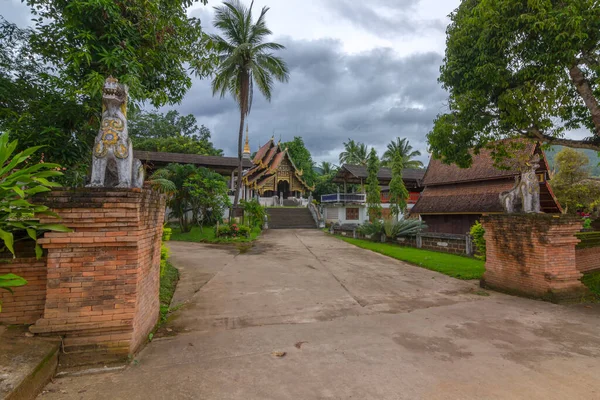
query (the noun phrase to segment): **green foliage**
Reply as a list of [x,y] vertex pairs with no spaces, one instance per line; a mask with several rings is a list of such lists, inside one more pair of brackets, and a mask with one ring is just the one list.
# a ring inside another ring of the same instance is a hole
[[230,201],[228,195],[228,187],[227,182],[223,176],[206,168],[198,168],[194,174],[189,177],[184,183],[182,190],[186,191],[189,195],[188,199],[192,214],[192,221],[199,224],[200,227],[205,223],[211,224],[221,221],[223,217],[224,209],[230,206]]
[[459,279],[469,280],[472,279],[481,279],[485,270],[485,263],[481,260],[450,254],[406,247],[401,247],[395,244],[385,243],[376,243],[369,241],[357,239],[340,237],[341,240],[362,248],[366,249],[434,271]]
[[151,176],[150,181],[154,186],[171,193],[168,202],[170,210],[170,217],[178,219],[182,232],[189,232],[194,224],[201,226],[203,222],[217,222],[222,218],[224,208],[229,206],[228,190],[226,180],[221,175],[203,167],[199,168],[193,165],[170,164],[166,167],[158,170]]
[[[600,91],[600,8],[595,0],[537,1],[505,0],[464,0],[451,16],[451,23],[447,29],[447,47],[439,81],[450,94],[448,112],[438,116],[428,138],[433,157],[468,167],[472,160],[469,150],[503,138],[519,136],[532,138],[559,144],[599,149],[600,115],[597,98]],[[591,133],[587,140],[553,140],[578,127]]]
[[306,147],[302,138],[303,137],[295,136],[293,140],[289,142],[282,143],[282,147],[288,149],[288,153],[297,169],[301,170],[303,173],[302,178],[308,186],[314,186],[316,179],[316,174],[313,168],[314,164],[311,154]]
[[485,231],[483,227],[479,221],[475,221],[477,222],[470,228],[470,234],[472,238],[474,244],[477,250],[477,254],[474,256],[477,258],[485,261],[486,257],[486,241],[484,237]]
[[159,324],[162,324],[166,322],[168,314],[171,310],[170,305],[180,276],[178,271],[172,264],[165,260],[164,267],[161,271],[159,291],[160,311]]
[[368,214],[371,221],[382,218],[382,212],[379,181],[377,177],[380,169],[380,163],[376,152],[374,148],[372,148],[369,155],[367,170],[367,177],[366,181],[367,185],[366,190],[366,199],[368,210]]
[[378,219],[373,221],[369,222],[363,224],[358,227],[358,231],[362,234],[369,237],[373,240],[378,241],[380,240],[380,235],[384,233],[384,223]]
[[363,143],[358,143],[351,139],[348,139],[348,142],[343,143],[344,147],[344,151],[340,152],[339,159],[340,165],[346,164],[367,166],[369,160],[369,156],[367,146]]
[[338,168],[327,162],[323,162],[321,165],[321,170],[322,174],[316,177],[314,185],[313,196],[315,200],[320,201],[322,195],[328,194],[337,193],[339,188],[338,184],[332,182],[338,172]]
[[583,274],[581,281],[588,289],[597,296],[600,296],[600,271],[595,271],[589,272]]
[[396,216],[403,215],[406,209],[409,193],[405,186],[403,179],[403,170],[406,159],[405,157],[398,153],[392,153],[393,161],[391,165],[392,178],[389,185],[390,205],[392,214]]
[[[8,274],[0,275],[0,289],[3,289],[13,293],[12,288],[17,287],[23,286],[27,284],[27,281],[23,278],[14,274],[10,273]],[[2,310],[2,303],[0,300],[0,313]]]
[[269,7],[263,7],[257,20],[253,22],[252,3],[249,8],[238,0],[224,1],[222,6],[216,7],[214,25],[224,36],[213,35],[211,38],[220,62],[212,82],[213,95],[218,93],[222,98],[229,92],[237,103],[240,110],[240,122],[238,138],[238,157],[239,161],[237,187],[234,198],[233,208],[237,208],[241,184],[242,172],[243,131],[245,117],[249,114],[251,108],[254,84],[269,102],[271,98],[274,79],[283,82],[287,82],[289,78],[288,68],[283,60],[271,52],[284,49],[283,45],[273,42],[265,42],[272,33],[267,27],[265,17]]
[[595,180],[591,180],[589,174],[588,159],[586,155],[569,148],[565,148],[556,155],[555,160],[557,171],[553,178],[550,182],[557,199],[565,211],[571,213],[575,213],[578,211],[592,211],[597,204],[600,197],[600,182]]
[[[207,227],[202,228],[194,226],[190,232],[182,233],[179,228],[175,228],[173,233],[172,240],[177,241],[204,243],[220,243],[224,244],[233,243],[247,243],[252,242],[260,236],[262,230],[258,227],[251,228],[248,237],[237,237],[233,238],[230,236],[217,237],[215,227]],[[243,231],[246,228],[242,228]]]
[[362,235],[370,236],[371,240],[380,241],[380,236],[384,234],[387,238],[394,239],[400,237],[415,236],[427,228],[426,224],[420,220],[412,219],[408,220],[404,219],[399,221],[395,221],[392,219],[387,219],[383,221],[377,220],[363,224],[357,229]]
[[[129,86],[133,108],[147,100],[156,106],[178,103],[191,85],[190,69],[200,76],[208,75],[214,64],[215,55],[209,51],[209,39],[201,31],[199,19],[187,18],[187,9],[194,0],[119,1],[107,0],[26,0],[34,16],[34,26],[22,29],[0,18],[0,131],[9,132],[13,138],[19,140],[20,150],[36,145],[45,145],[43,160],[60,164],[70,170],[85,171],[100,120],[101,88],[106,77],[112,75]],[[75,187],[81,183],[81,174],[65,174],[59,181]]]
[[577,249],[585,248],[600,247],[600,232],[596,231],[592,231],[590,232],[580,232],[576,233],[576,237],[581,240],[580,241],[575,248],[579,248]]
[[218,238],[229,238],[233,239],[238,238],[249,238],[251,230],[249,226],[234,224],[226,224],[215,226],[215,236]]
[[583,229],[591,229],[592,227],[592,220],[589,218],[583,218]]
[[421,156],[421,152],[417,150],[414,150],[407,139],[398,137],[387,145],[387,149],[383,155],[382,160],[382,165],[386,167],[393,168],[394,161],[400,158],[403,168],[423,168],[423,163],[418,160],[414,160],[415,157]]
[[61,175],[57,164],[43,163],[31,164],[29,159],[40,147],[32,147],[15,154],[18,143],[15,141],[9,142],[9,134],[0,134],[0,242],[14,255],[14,248],[15,234],[26,234],[28,238],[36,241],[35,251],[38,258],[42,255],[42,248],[37,244],[37,238],[39,234],[46,231],[68,232],[71,230],[60,224],[44,224],[39,222],[37,216],[50,216],[59,217],[54,213],[49,211],[48,207],[30,203],[27,199],[36,194],[49,191],[51,187],[61,186],[48,179]]
[[171,238],[172,234],[172,230],[170,227],[164,226],[163,229],[162,240],[165,241],[169,241]]
[[[588,167],[590,171],[591,176],[600,177],[600,156],[597,151],[586,149],[577,149],[575,150],[587,156],[589,160]],[[555,157],[565,146],[548,146],[549,148],[545,150],[546,157],[549,164],[550,169],[554,170],[556,166]]]
[[248,216],[251,227],[261,227],[267,215],[266,209],[260,204],[258,200],[254,199],[250,201],[241,200],[241,205],[244,211],[245,215]]
[[215,148],[210,140],[211,134],[209,129],[203,125],[198,127],[195,115],[180,116],[177,111],[172,110],[164,114],[153,112],[146,112],[142,111],[132,114],[128,122],[129,134],[133,141],[134,149],[139,150],[204,155],[223,156],[223,151]]
[[36,18],[31,42],[33,50],[47,62],[61,67],[57,73],[63,81],[71,82],[85,93],[92,96],[99,94],[106,76],[112,75],[119,78],[120,82],[128,85],[133,99],[140,101],[148,99],[155,106],[179,102],[192,84],[185,63],[192,63],[192,67],[200,65],[198,61],[206,58],[206,47],[201,44],[206,39],[203,35],[199,19],[187,17],[187,8],[193,4],[194,0],[160,0],[150,1],[130,0],[123,2],[108,0],[26,0]]

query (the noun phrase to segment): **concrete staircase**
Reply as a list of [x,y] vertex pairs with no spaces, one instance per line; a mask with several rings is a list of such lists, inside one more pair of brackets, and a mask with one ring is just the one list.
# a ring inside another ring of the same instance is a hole
[[269,229],[316,229],[316,224],[308,208],[304,207],[299,207],[297,208],[268,208],[267,212],[269,215]]

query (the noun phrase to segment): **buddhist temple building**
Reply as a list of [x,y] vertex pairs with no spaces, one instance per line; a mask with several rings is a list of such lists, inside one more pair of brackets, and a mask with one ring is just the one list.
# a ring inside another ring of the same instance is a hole
[[[428,226],[428,232],[452,234],[467,234],[471,226],[484,214],[497,214],[505,212],[499,197],[501,193],[511,190],[521,173],[516,165],[499,168],[494,162],[491,150],[483,149],[478,154],[474,154],[471,168],[460,168],[454,164],[448,165],[439,160],[431,159],[423,180],[424,189],[420,197],[411,211],[411,216],[419,216]],[[550,179],[548,163],[540,143],[528,141],[522,148],[515,152],[513,159],[529,159],[537,154],[540,158],[540,165],[536,172],[540,186],[540,195],[541,211],[545,213],[561,213],[562,209],[553,193],[548,181]]]
[[[303,179],[303,171],[296,167],[286,148],[282,148],[281,143],[276,143],[272,137],[268,142],[261,147],[252,159],[253,166],[244,172],[243,181],[245,188],[243,197],[250,198],[258,196],[262,204],[266,206],[283,205],[305,205],[308,201],[308,196],[313,189]],[[249,158],[250,152],[247,134],[244,156]]]

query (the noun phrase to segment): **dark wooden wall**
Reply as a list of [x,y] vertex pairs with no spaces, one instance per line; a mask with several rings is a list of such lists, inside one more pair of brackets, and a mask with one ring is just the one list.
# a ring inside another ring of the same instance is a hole
[[428,227],[427,232],[459,234],[465,234],[469,232],[471,227],[481,216],[480,214],[450,214],[446,215],[421,215],[422,220],[426,223]]

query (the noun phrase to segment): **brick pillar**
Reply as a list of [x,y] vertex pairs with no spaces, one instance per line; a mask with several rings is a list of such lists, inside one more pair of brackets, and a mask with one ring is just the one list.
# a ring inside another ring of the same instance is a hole
[[486,270],[481,284],[491,288],[523,295],[557,301],[579,298],[588,291],[579,280],[581,275],[576,266],[575,246],[580,240],[574,236],[581,229],[582,221],[575,217],[544,214],[504,214],[483,216],[481,222],[485,230],[486,248]]
[[[32,333],[59,335],[63,336],[65,347],[75,350],[99,349],[122,355],[134,353],[145,340],[157,321],[159,313],[160,248],[165,209],[165,197],[148,189],[94,189],[86,188],[74,190],[54,190],[39,197],[37,202],[47,205],[62,218],[61,223],[73,229],[71,233],[46,233],[40,242],[47,251],[47,285],[46,302],[43,317],[30,327]],[[57,223],[56,219],[46,218],[42,222]]]

